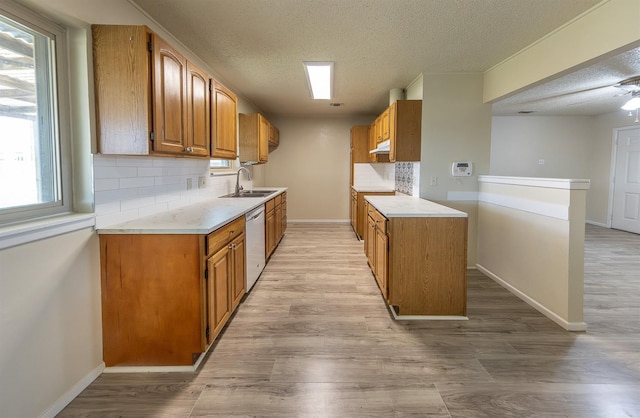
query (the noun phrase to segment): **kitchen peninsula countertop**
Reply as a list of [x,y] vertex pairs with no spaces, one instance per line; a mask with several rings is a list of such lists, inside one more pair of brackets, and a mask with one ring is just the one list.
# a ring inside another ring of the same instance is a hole
[[120,223],[97,229],[98,234],[207,234],[221,227],[238,217],[254,209],[287,190],[287,187],[265,187],[263,188],[256,188],[252,190],[275,190],[271,194],[263,197],[237,198],[228,198],[216,197],[172,210]]
[[400,217],[468,217],[467,213],[423,199],[416,197],[398,195],[400,196],[365,196],[365,199],[387,218]]

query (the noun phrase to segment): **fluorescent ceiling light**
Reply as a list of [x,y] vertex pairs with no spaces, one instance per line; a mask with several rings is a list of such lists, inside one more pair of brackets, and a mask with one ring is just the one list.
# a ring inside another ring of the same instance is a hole
[[332,98],[333,62],[303,62],[308,83],[312,97],[317,100],[321,99],[328,100]]
[[631,99],[620,108],[628,111],[632,111],[640,108],[640,97],[634,97]]

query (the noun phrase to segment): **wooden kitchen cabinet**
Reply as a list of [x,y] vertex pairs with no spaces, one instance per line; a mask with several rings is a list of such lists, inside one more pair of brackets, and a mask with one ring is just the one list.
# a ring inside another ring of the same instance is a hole
[[180,234],[100,234],[103,357],[107,367],[124,366],[193,366],[212,343],[241,299],[246,287],[245,256],[245,217],[242,216],[208,235]]
[[466,267],[467,245],[467,217],[426,216],[422,217],[385,217],[371,204],[367,203],[368,221],[365,236],[365,250],[368,262],[384,297],[398,315],[466,316]]
[[258,113],[251,114],[239,114],[239,127],[240,159],[241,163],[252,163],[256,164],[268,162],[268,146],[271,129],[271,125],[265,117]]
[[352,226],[358,238],[363,239],[365,230],[367,213],[365,207],[365,196],[374,195],[396,195],[394,190],[377,192],[373,191],[359,191],[359,192],[352,188],[351,191],[351,206]]
[[98,150],[102,154],[155,155],[179,155],[208,158],[209,152],[208,114],[203,116],[209,105],[209,94],[203,92],[203,88],[208,89],[209,77],[194,65],[189,63],[183,55],[160,37],[144,26],[93,25],[92,30]]
[[268,142],[269,146],[276,147],[279,145],[279,129],[273,125],[271,125],[270,128],[270,133],[269,140]]
[[210,85],[210,80],[207,74],[193,63],[187,61],[187,79],[188,83],[187,90],[187,147],[191,147],[190,153],[200,156],[210,156],[211,133],[210,124],[210,109],[211,97],[209,89]]
[[376,120],[369,128],[369,140],[367,153],[368,155],[368,162],[373,163],[384,163],[389,162],[389,154],[372,154],[368,152],[376,148],[378,142],[376,136]]
[[215,80],[211,80],[211,157],[219,159],[236,159],[238,152],[237,96],[230,90]]
[[286,229],[287,216],[286,203],[286,192],[281,194],[266,202],[265,207],[265,258],[269,258],[275,250],[283,237]]
[[390,138],[390,108],[387,108],[380,116],[380,125],[381,123],[380,131],[380,135],[379,142],[382,141],[386,140]]
[[388,156],[390,162],[396,162],[421,161],[421,132],[422,110],[422,100],[397,100],[387,109],[389,113],[389,131],[390,151]]

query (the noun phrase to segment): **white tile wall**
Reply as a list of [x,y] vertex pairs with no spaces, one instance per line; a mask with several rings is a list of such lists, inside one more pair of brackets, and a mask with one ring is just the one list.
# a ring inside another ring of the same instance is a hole
[[365,163],[356,163],[354,166],[354,185],[362,187],[371,186],[377,186],[388,187],[392,190],[395,186],[395,163],[377,163],[373,164]]
[[[200,201],[232,192],[235,186],[236,175],[211,177],[209,171],[209,160],[163,157],[104,156],[99,154],[93,156],[96,227],[98,228],[169,210]],[[247,180],[245,174],[241,174],[241,184],[246,188],[252,188],[252,182]],[[197,188],[199,177],[205,177],[206,186],[201,189]],[[191,179],[192,189],[187,190],[187,179]]]

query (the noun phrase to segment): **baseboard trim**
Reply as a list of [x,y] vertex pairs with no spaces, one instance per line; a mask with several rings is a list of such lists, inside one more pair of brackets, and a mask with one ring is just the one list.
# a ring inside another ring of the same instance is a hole
[[387,305],[395,320],[444,320],[448,321],[455,320],[464,320],[465,322],[469,318],[465,316],[447,315],[398,315],[395,311],[392,306]]
[[592,221],[586,220],[585,223],[588,224],[596,226],[598,226],[606,228],[610,228],[609,224],[603,223]]
[[584,322],[569,322],[564,319],[537,301],[513,286],[503,279],[486,268],[479,264],[476,264],[477,268],[483,273],[495,281],[503,287],[531,306],[544,315],[563,328],[568,331],[573,331],[578,332],[587,330],[587,324]]
[[194,364],[190,366],[119,366],[105,367],[104,373],[114,374],[121,373],[135,373],[178,372],[196,372],[213,344],[213,342],[202,352]]
[[53,418],[58,414],[99,376],[100,376],[106,367],[103,361],[99,366],[92,370],[59,398],[41,415],[41,418]]

